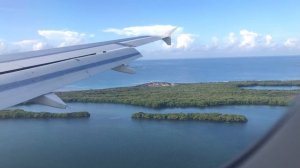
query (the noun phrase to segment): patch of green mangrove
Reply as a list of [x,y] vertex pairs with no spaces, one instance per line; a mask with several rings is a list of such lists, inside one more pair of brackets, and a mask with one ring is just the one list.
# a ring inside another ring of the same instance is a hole
[[212,113],[169,113],[165,114],[157,113],[152,113],[136,112],[138,113],[133,113],[132,116],[133,119],[139,119],[158,120],[178,120],[176,121],[183,120],[187,120],[204,121],[223,122],[246,122],[248,121],[246,117],[243,115],[230,114]]
[[41,119],[60,118],[83,118],[90,117],[90,114],[87,112],[77,112],[63,113],[59,113],[41,112],[28,112],[23,110],[17,109],[15,110],[1,110],[0,113],[0,119]]
[[229,82],[207,83],[185,84],[176,84],[171,86],[151,87],[143,85],[138,86],[108,89],[94,90],[81,91],[63,92],[58,94],[65,102],[79,102],[102,103],[116,103],[156,108],[181,107],[203,107],[229,105],[260,105],[283,106],[289,105],[295,96],[300,93],[300,90],[254,90],[244,89],[241,87],[252,86],[300,86],[300,81],[242,81],[238,82]]

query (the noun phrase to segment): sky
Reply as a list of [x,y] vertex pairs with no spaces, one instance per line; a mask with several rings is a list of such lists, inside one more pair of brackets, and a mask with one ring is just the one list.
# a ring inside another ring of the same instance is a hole
[[108,0],[104,1],[96,0],[78,0],[74,1],[68,0],[0,0],[0,54],[67,46],[72,45],[116,39],[142,35],[161,35],[172,28],[178,27],[172,38],[173,46],[168,46],[160,42],[138,48],[146,59],[198,58],[225,57],[276,56],[300,55],[300,8],[300,0],[191,0],[174,0],[170,1],[154,0]]

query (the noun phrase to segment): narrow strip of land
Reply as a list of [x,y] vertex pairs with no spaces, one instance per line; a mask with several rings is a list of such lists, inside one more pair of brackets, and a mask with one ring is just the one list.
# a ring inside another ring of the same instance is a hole
[[243,123],[248,121],[246,117],[243,115],[231,114],[211,113],[169,113],[165,114],[157,113],[150,113],[138,112],[132,114],[132,118],[135,119],[157,120],[164,120],[181,121],[185,120],[204,121],[224,122],[231,122],[229,123],[238,122]]
[[42,119],[61,118],[86,118],[90,117],[90,114],[87,112],[77,112],[63,113],[59,113],[41,112],[30,112],[18,109],[16,110],[1,110],[0,113],[0,119]]

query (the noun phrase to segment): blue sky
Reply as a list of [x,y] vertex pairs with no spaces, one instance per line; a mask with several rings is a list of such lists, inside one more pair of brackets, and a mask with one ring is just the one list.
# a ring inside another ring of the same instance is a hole
[[170,58],[203,57],[259,56],[282,55],[300,55],[300,20],[300,1],[292,0],[279,1],[273,0],[179,0],[170,1],[154,0],[149,1],[137,0],[118,1],[114,0],[104,1],[94,0],[90,1],[84,0],[71,1],[65,0],[24,0],[20,1],[14,0],[0,0],[0,53],[55,47],[121,38],[133,35],[147,34],[148,27],[158,29],[157,33],[173,26],[179,27],[174,37],[174,45],[168,48],[160,43],[141,48],[141,52],[145,52],[146,58],[165,58],[167,54]]

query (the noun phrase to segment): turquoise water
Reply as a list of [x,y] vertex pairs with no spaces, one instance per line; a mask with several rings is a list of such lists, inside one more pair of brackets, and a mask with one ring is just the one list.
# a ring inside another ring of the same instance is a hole
[[[178,108],[170,109],[156,110],[140,107],[124,105],[102,104],[93,104],[71,103],[68,110],[59,110],[47,107],[37,105],[25,106],[19,106],[25,110],[38,111],[50,111],[54,112],[75,111],[80,111],[85,110],[91,113],[91,119],[80,119],[68,120],[64,119],[48,120],[0,120],[0,159],[1,167],[10,168],[16,167],[41,168],[61,168],[65,167],[80,168],[85,167],[94,168],[98,167],[113,168],[130,168],[135,167],[152,168],[156,167],[173,168],[216,167],[221,165],[232,158],[260,138],[284,113],[286,107],[252,106],[229,106],[199,109],[195,108],[188,108],[182,109]],[[236,123],[235,124],[187,121],[137,121],[130,118],[131,114],[138,111],[151,112],[218,112],[242,114],[247,116],[249,120],[246,124]]]

